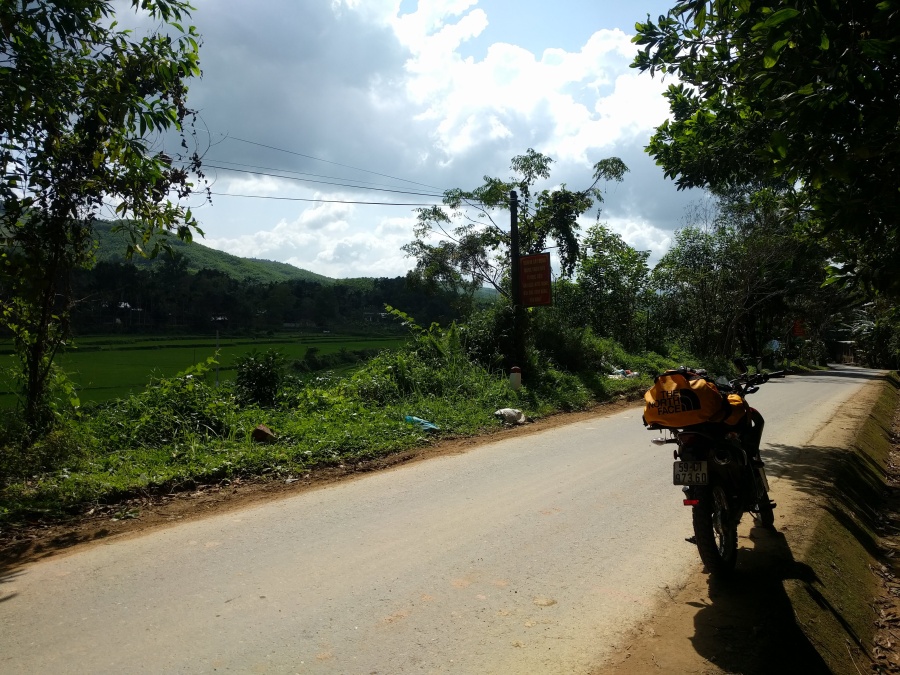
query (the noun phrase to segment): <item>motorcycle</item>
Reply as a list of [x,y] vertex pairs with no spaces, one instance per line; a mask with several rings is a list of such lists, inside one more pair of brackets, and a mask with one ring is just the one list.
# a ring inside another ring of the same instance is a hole
[[[649,429],[662,429],[669,434],[650,441],[656,445],[675,444],[673,474],[673,483],[682,487],[685,506],[691,506],[694,535],[687,541],[696,544],[701,560],[711,574],[725,576],[734,569],[737,555],[737,528],[744,513],[751,513],[763,527],[773,527],[775,503],[769,499],[769,488],[763,462],[759,453],[764,421],[763,416],[755,409],[746,404],[744,399],[772,378],[784,377],[784,372],[748,374],[745,364],[739,360],[734,362],[741,374],[735,379],[720,378],[713,383],[716,389],[738,415],[727,421],[704,421],[699,423],[675,426],[644,422]],[[704,371],[688,371],[707,379]]]

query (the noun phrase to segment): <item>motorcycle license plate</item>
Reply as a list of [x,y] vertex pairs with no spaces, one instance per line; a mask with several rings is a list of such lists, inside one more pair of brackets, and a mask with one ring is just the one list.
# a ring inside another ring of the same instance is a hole
[[708,478],[707,461],[675,461],[673,468],[673,485],[708,485]]

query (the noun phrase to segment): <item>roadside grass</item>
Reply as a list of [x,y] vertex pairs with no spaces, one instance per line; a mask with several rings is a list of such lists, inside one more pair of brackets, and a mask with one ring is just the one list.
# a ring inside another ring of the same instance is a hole
[[896,373],[892,373],[870,415],[865,422],[850,452],[838,451],[828,469],[825,506],[803,561],[814,572],[811,579],[785,581],[785,586],[799,624],[833,673],[852,675],[876,663],[872,650],[876,616],[872,604],[879,581],[871,570],[885,560],[880,541],[881,520],[879,511],[890,488],[887,482],[889,454],[892,448],[891,425],[900,400],[900,379]]
[[[286,377],[273,406],[240,405],[230,382],[215,388],[208,379],[215,364],[210,361],[193,366],[176,376],[157,378],[144,390],[119,399],[85,406],[82,412],[22,454],[16,446],[15,424],[6,425],[6,438],[0,438],[0,525],[61,518],[134,496],[166,493],[239,477],[289,479],[315,468],[360,463],[446,438],[478,435],[502,426],[494,411],[507,407],[520,409],[532,419],[563,411],[584,410],[600,401],[640,395],[649,386],[649,377],[612,380],[601,374],[573,375],[546,365],[529,375],[521,388],[513,391],[504,373],[485,369],[469,359],[456,331],[432,328],[412,337],[404,346],[382,353],[343,376],[333,372]],[[275,443],[254,443],[252,431],[262,423],[275,433]],[[439,428],[431,432],[405,420],[409,416],[429,421]]]

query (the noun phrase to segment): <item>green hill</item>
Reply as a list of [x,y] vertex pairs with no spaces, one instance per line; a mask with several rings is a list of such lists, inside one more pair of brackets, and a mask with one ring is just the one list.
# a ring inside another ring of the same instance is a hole
[[[196,272],[202,269],[213,269],[223,272],[236,280],[266,283],[293,280],[312,281],[327,284],[334,283],[334,279],[285,263],[252,258],[243,258],[207,247],[195,241],[187,244],[172,236],[169,241],[175,254],[183,258],[188,271]],[[96,260],[106,262],[126,262],[124,254],[128,244],[128,240],[123,233],[112,232],[114,223],[103,221],[94,221],[94,238],[97,245]],[[151,268],[165,264],[168,254],[162,253],[155,258],[149,259],[134,255],[131,262],[137,266]]]

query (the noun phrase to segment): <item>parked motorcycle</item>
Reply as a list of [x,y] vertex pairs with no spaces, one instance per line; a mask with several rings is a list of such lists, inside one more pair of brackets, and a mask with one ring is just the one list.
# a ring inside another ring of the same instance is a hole
[[734,362],[741,374],[735,380],[720,379],[713,382],[704,372],[682,368],[657,377],[654,386],[646,393],[645,424],[649,429],[664,430],[667,434],[652,441],[655,445],[675,444],[673,474],[673,483],[683,487],[684,505],[691,506],[694,536],[688,540],[696,544],[702,561],[712,575],[726,575],[734,569],[737,555],[737,527],[744,513],[751,513],[762,526],[773,527],[775,503],[770,500],[768,482],[759,452],[764,422],[762,415],[746,403],[745,398],[772,378],[784,377],[784,372],[748,374],[746,366],[739,360]]

